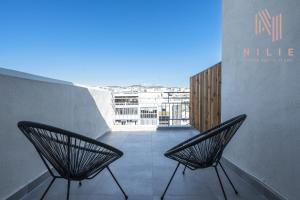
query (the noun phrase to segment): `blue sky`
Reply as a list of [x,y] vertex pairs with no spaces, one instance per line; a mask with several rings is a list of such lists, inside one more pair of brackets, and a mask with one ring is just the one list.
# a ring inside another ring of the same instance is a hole
[[53,1],[40,0],[36,1],[24,0],[17,1],[13,0],[0,0],[0,67],[11,69],[83,84],[96,85],[125,85],[138,84],[176,86],[188,86],[190,76],[220,61],[221,57],[221,0],[103,0],[67,1],[63,0]]

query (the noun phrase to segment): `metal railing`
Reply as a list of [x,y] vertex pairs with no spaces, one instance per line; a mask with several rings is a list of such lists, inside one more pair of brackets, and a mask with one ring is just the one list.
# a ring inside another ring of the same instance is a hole
[[[169,110],[169,115],[168,126],[175,125],[188,125],[189,123],[189,92],[166,92],[167,94],[167,99],[166,97],[167,102],[163,102],[161,105],[164,110]],[[167,125],[165,124],[161,124],[161,123],[158,125]]]

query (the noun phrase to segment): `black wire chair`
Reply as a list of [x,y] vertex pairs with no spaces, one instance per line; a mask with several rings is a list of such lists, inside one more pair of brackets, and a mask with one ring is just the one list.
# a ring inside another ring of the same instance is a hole
[[[91,179],[100,173],[103,169],[107,169],[127,200],[128,197],[113,174],[109,167],[111,163],[120,158],[124,154],[120,150],[98,141],[81,135],[58,128],[39,123],[24,121],[22,121],[17,124],[19,128],[34,146],[48,170],[52,177],[52,180],[41,197],[43,199],[57,177],[58,178],[63,178],[68,181],[67,194],[67,200],[69,199],[69,194],[71,181],[79,181],[79,186],[81,186],[81,181],[85,179]],[[51,170],[51,165],[55,169],[56,173]]]
[[230,179],[220,161],[224,149],[236,132],[246,118],[245,114],[233,118],[214,127],[189,139],[177,145],[169,150],[163,155],[178,162],[176,169],[173,173],[171,178],[168,183],[161,198],[163,200],[165,195],[172,180],[180,164],[184,165],[183,175],[185,172],[186,168],[193,170],[199,169],[203,168],[214,167],[216,173],[223,193],[225,199],[227,200],[227,198],[218,170],[217,166],[219,165],[227,178],[229,182],[236,194],[238,194],[238,192]]

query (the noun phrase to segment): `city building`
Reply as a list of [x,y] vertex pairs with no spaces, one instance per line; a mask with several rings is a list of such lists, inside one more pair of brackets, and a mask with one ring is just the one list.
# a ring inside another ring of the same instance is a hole
[[113,105],[115,112],[115,119],[114,121],[115,125],[148,125],[165,126],[180,125],[180,126],[189,124],[189,89],[187,88],[174,87],[170,88],[158,86],[144,86],[137,85],[133,86],[123,87],[113,86],[104,88],[111,91],[113,95]]

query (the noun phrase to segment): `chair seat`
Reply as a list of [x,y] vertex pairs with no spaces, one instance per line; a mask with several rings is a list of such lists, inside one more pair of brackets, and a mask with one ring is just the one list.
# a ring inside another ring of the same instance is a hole
[[[82,135],[51,126],[34,122],[22,121],[17,124],[19,128],[34,146],[53,178],[41,199],[43,199],[49,189],[56,178],[63,178],[68,180],[68,184],[67,199],[69,199],[70,181],[80,181],[86,179],[90,179],[94,177],[104,169],[107,168],[124,195],[127,200],[128,197],[125,193],[109,168],[109,164],[120,158],[124,153],[113,147]],[[58,175],[54,174],[50,166],[54,168]]]
[[222,169],[234,190],[237,195],[237,191],[228,176],[225,170],[222,166],[220,162],[224,149],[246,118],[245,114],[233,118],[218,125],[183,142],[175,146],[166,152],[165,155],[167,157],[178,162],[177,166],[161,198],[163,200],[165,195],[172,180],[180,164],[183,164],[185,167],[183,171],[183,175],[185,173],[185,169],[188,168],[192,170],[203,168],[214,167],[218,177],[225,199],[227,199],[218,171],[217,166],[220,165]]

